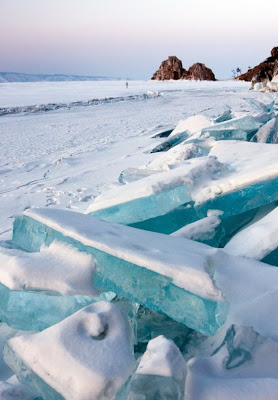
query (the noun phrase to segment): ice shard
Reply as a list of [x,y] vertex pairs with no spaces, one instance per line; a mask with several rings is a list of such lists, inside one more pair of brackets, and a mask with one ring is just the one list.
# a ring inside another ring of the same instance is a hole
[[247,141],[249,136],[247,132],[246,131],[242,129],[230,128],[225,128],[219,129],[216,124],[216,129],[210,128],[209,130],[202,132],[202,134],[200,138],[202,139],[213,136],[216,140],[242,140]]
[[277,144],[278,142],[278,117],[274,117],[259,129],[257,133],[253,136],[252,141],[260,143],[270,143]]
[[248,137],[252,137],[258,130],[261,126],[261,124],[252,116],[241,116],[243,117],[236,118],[216,124],[206,128],[202,129],[202,136],[206,136],[205,135],[210,133],[216,135],[215,131],[218,130],[236,130],[245,131],[248,135]]
[[185,362],[179,350],[173,342],[162,336],[159,336],[149,342],[146,350],[141,359],[138,367],[135,373],[132,377],[130,383],[128,400],[134,400],[138,399],[147,400],[154,400],[158,399],[163,400],[184,400]]
[[223,211],[222,219],[233,215],[241,214],[246,211],[262,206],[278,199],[278,169],[277,146],[273,144],[227,141],[220,141],[215,143],[209,154],[217,157],[220,162],[230,165],[230,173],[224,176],[220,176],[215,182],[211,182],[202,188],[199,185],[199,190],[192,194],[192,199],[194,202],[194,206],[198,215],[205,217],[208,210],[214,209]]
[[227,121],[232,119],[233,118],[232,114],[232,110],[230,109],[228,109],[226,110],[216,118],[215,117],[214,123],[219,123]]
[[[113,222],[117,222],[125,224],[132,224],[151,219],[166,214],[187,203],[192,200],[191,192],[194,185],[216,179],[224,172],[226,172],[226,166],[221,164],[213,157],[201,157],[188,160],[179,167],[169,171],[160,174],[156,174],[102,194],[93,202],[86,212],[100,218]],[[172,232],[178,229],[173,225]]]
[[159,172],[161,171],[151,170],[153,169],[133,168],[128,168],[124,170],[123,170],[120,175],[118,181],[122,184],[127,184],[136,181],[154,174]]
[[7,342],[4,349],[4,357],[7,364],[13,369],[20,381],[30,386],[40,393],[43,398],[49,400],[68,400],[111,399],[132,372],[135,366],[135,361],[131,349],[131,336],[128,321],[117,306],[107,302],[99,302],[82,309],[70,317],[42,332],[36,334],[14,338]]
[[167,140],[162,143],[158,145],[153,149],[152,149],[151,153],[162,152],[168,151],[171,148],[177,145],[185,140],[189,136],[189,132],[185,131],[186,132],[181,132],[176,134],[172,136],[170,135]]
[[228,253],[261,260],[269,254],[278,248],[278,206],[275,209],[265,216],[239,232],[229,241],[225,247],[225,249]]
[[184,239],[136,229],[116,224],[108,223],[86,215],[68,211],[48,209],[26,210],[24,215],[16,219],[14,225],[13,240],[19,246],[29,251],[38,251],[42,244],[49,245],[55,240],[69,244],[79,250],[93,255],[96,260],[94,280],[94,286],[105,291],[113,291],[119,295],[153,310],[161,312],[175,320],[208,335],[214,334],[218,327],[222,325],[227,315],[228,305],[215,285],[210,270],[210,247],[203,244]]

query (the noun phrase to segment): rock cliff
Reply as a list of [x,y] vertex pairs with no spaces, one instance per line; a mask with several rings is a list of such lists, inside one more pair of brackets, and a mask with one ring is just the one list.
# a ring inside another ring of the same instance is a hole
[[271,52],[271,56],[261,63],[253,68],[248,70],[247,72],[237,77],[238,80],[251,81],[253,85],[256,83],[261,82],[266,84],[268,82],[272,80],[274,76],[278,74],[278,47],[274,47]]

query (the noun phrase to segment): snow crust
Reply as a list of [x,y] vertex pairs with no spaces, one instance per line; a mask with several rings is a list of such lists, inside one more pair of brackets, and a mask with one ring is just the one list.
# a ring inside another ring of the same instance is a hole
[[[42,379],[53,389],[60,394],[67,400],[110,399],[117,390],[124,382],[135,366],[135,360],[130,349],[130,330],[127,319],[115,305],[105,302],[98,302],[83,309],[59,323],[38,334],[17,337],[9,340],[8,345],[19,357],[38,377]],[[6,361],[9,361],[6,355]]]
[[65,236],[69,236],[79,241],[85,245],[93,247],[119,258],[137,265],[151,270],[172,279],[174,284],[177,286],[208,299],[223,300],[221,293],[214,283],[209,271],[208,259],[210,252],[210,247],[202,244],[153,232],[149,232],[117,224],[109,223],[90,216],[69,211],[45,209],[31,209],[25,211],[25,215],[50,227],[61,233]]
[[0,248],[0,283],[12,290],[37,290],[51,292],[55,292],[65,296],[68,295],[79,295],[95,296],[99,293],[94,289],[92,285],[94,261],[90,255],[79,252],[71,247],[61,243],[53,242],[49,247],[43,246],[39,253],[27,253],[20,250]]
[[157,336],[157,337],[149,341],[146,351],[143,355],[141,359],[138,367],[135,374],[152,375],[157,375],[161,376],[170,377],[182,382],[184,380],[185,372],[185,362],[183,357],[179,350],[173,341],[167,339],[163,336]]
[[225,250],[230,254],[253,258],[259,260],[263,259],[265,256],[278,247],[278,208],[276,208],[258,221],[250,225],[238,233],[229,241],[225,247]]

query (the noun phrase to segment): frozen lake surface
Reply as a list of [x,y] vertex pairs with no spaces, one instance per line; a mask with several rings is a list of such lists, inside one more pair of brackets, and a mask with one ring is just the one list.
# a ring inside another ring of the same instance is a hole
[[[10,239],[13,217],[30,207],[46,207],[67,208],[83,212],[94,197],[112,185],[117,185],[118,176],[124,168],[142,166],[155,157],[149,151],[162,140],[150,138],[155,133],[175,127],[180,120],[195,114],[201,114],[212,117],[225,110],[226,105],[230,106],[239,116],[252,111],[244,98],[269,98],[269,95],[248,92],[249,84],[244,82],[225,81],[213,82],[194,82],[184,81],[176,82],[130,81],[128,90],[122,80],[105,82],[11,83],[0,85],[0,107],[4,108],[80,102],[84,103],[49,111],[27,112],[19,109],[16,114],[4,115],[0,117],[0,138],[1,142],[0,161],[0,239]],[[88,102],[92,99],[96,100],[91,106]]]

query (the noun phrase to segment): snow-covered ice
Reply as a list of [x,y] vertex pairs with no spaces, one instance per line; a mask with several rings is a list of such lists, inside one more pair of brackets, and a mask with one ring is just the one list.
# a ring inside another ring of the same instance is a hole
[[[123,81],[107,82],[16,83],[0,85],[0,260],[1,318],[0,333],[0,398],[7,400],[39,400],[71,400],[104,399],[123,400],[164,398],[194,400],[275,399],[277,395],[277,361],[278,319],[277,314],[278,268],[267,264],[278,265],[277,236],[278,165],[277,160],[277,97],[272,93],[249,92],[246,82],[130,81],[128,90]],[[96,219],[90,212],[109,220],[131,225],[126,226]],[[77,307],[70,307],[69,298],[82,300]],[[5,352],[6,364],[1,353],[4,341]],[[29,329],[45,331],[30,334]]]

